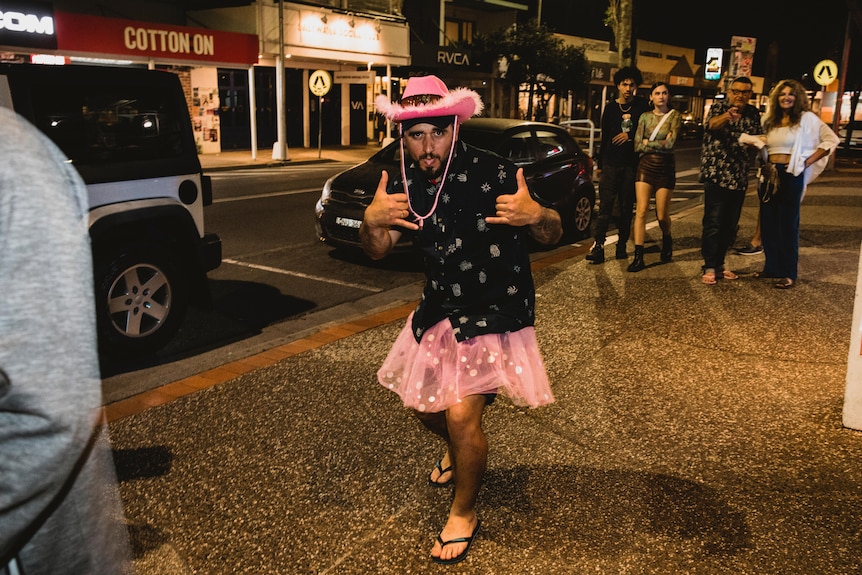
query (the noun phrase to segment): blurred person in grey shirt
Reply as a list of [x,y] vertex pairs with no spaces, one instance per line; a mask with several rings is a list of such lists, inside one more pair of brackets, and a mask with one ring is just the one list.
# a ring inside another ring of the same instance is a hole
[[0,575],[118,575],[132,572],[131,554],[102,407],[101,382],[97,351],[91,249],[87,226],[88,209],[85,184],[58,148],[25,119],[0,106],[0,297]]

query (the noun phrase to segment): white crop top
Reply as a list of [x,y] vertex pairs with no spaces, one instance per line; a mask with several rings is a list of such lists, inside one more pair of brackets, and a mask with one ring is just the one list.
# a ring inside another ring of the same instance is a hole
[[784,127],[778,127],[771,130],[767,134],[766,142],[767,148],[769,154],[790,154],[796,139],[796,130],[792,127],[786,126]]

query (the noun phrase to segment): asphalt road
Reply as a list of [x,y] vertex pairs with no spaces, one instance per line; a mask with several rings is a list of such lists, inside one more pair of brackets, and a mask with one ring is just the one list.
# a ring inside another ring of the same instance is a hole
[[[182,378],[225,362],[297,338],[298,334],[317,329],[328,322],[341,322],[348,316],[391,303],[395,297],[408,302],[418,297],[423,276],[418,261],[409,255],[393,255],[376,263],[361,255],[332,248],[319,242],[314,231],[313,208],[325,179],[349,166],[343,163],[328,163],[234,170],[213,174],[214,202],[206,211],[207,229],[219,233],[223,242],[223,264],[208,275],[213,304],[209,309],[191,308],[179,333],[165,348],[150,356],[138,358],[103,358],[102,371],[106,402],[112,402]],[[681,211],[701,201],[702,187],[697,181],[698,144],[685,141],[677,149],[678,179],[673,211]],[[574,244],[585,251],[590,243]]]

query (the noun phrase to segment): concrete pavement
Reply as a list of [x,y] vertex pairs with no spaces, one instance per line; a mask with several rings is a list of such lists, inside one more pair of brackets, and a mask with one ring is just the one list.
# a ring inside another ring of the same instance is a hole
[[[862,167],[855,158],[842,158],[809,188],[802,209],[799,285],[785,292],[751,276],[762,267],[762,256],[729,256],[728,264],[742,279],[705,287],[700,280],[700,207],[683,212],[674,221],[674,261],[658,265],[658,229],[648,230],[647,269],[635,275],[624,270],[628,262],[612,260],[596,267],[562,249],[536,257],[537,332],[556,397],[556,403],[533,411],[514,407],[501,397],[487,412],[486,429],[491,447],[487,477],[478,503],[483,528],[466,561],[450,568],[433,564],[426,556],[447,514],[451,491],[428,488],[425,478],[443,449],[374,378],[410,307],[397,300],[388,320],[351,328],[314,346],[161,405],[114,420],[110,426],[139,575],[234,574],[562,574],[845,575],[862,573],[862,432],[842,427],[842,405],[862,231]],[[741,220],[740,241],[751,236],[758,207],[754,193],[748,195]]]
[[330,146],[318,148],[289,148],[287,161],[272,160],[272,150],[259,150],[254,154],[249,150],[226,151],[216,154],[202,154],[198,156],[205,172],[231,170],[240,168],[276,166],[318,162],[353,162],[358,163],[369,157],[380,149],[375,143],[367,145],[343,146]]

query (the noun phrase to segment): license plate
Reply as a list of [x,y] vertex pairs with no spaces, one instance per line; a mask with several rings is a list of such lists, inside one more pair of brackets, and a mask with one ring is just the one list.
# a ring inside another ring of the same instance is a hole
[[362,221],[354,219],[341,217],[336,217],[335,222],[338,226],[339,225],[352,228],[360,228]]

